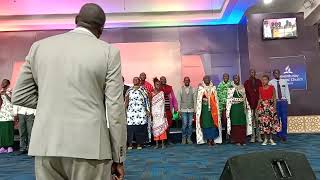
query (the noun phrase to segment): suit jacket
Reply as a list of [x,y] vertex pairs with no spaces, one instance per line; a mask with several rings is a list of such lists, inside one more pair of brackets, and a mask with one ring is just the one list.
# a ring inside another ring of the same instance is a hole
[[[249,102],[250,108],[253,110],[255,110],[258,104],[259,98],[259,87],[263,86],[262,85],[262,83],[260,79],[254,79],[250,78],[249,80],[245,81],[244,85],[248,102]],[[253,81],[255,81],[255,86],[253,86]]]
[[126,94],[130,87],[131,86],[125,85],[124,84],[123,96],[124,98]]
[[91,32],[83,28],[77,28],[74,30],[66,33],[41,40],[33,44],[19,75],[13,94],[12,102],[16,105],[37,109],[37,114],[34,123],[29,150],[29,155],[36,156],[50,156],[105,160],[111,159],[116,162],[122,162],[125,160],[126,140],[126,122],[123,95],[123,85],[119,50],[113,47],[109,44],[96,38]]

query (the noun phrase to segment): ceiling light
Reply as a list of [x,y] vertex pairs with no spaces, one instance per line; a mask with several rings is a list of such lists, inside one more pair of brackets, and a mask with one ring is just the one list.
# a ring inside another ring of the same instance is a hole
[[264,0],[264,4],[268,4],[272,3],[273,0]]

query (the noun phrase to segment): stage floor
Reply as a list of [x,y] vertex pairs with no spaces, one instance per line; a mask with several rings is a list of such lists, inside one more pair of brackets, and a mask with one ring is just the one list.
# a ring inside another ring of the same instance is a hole
[[[210,148],[205,145],[173,145],[164,150],[155,150],[152,148],[147,148],[140,151],[134,150],[128,152],[128,156],[126,164],[126,179],[131,180],[209,180],[218,180],[223,169],[225,163],[227,159],[233,156],[246,153],[273,150],[282,150],[295,151],[305,153],[318,179],[320,179],[320,135],[300,134],[302,135],[290,135],[287,143],[278,145],[273,147],[269,146],[264,147],[258,144],[249,144],[243,147],[239,147],[229,144],[220,145],[214,148]],[[0,157],[0,180],[34,180],[34,175],[33,162],[32,158],[25,156],[16,156],[13,154],[2,154]]]

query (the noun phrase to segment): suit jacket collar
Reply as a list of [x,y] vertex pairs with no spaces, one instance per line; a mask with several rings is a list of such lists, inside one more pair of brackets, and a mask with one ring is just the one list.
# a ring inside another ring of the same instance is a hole
[[87,35],[92,37],[97,38],[94,34],[87,29],[82,27],[78,27],[74,29],[69,32],[76,33],[78,33]]

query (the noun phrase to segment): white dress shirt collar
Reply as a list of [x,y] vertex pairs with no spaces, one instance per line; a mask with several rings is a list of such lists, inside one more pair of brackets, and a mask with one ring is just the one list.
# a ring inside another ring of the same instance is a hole
[[87,29],[83,27],[77,27],[70,32],[76,32],[86,34],[90,36],[96,37],[92,32]]
[[[288,104],[291,104],[291,101],[290,92],[287,80],[283,79],[278,79],[280,80],[274,79],[273,79],[268,83],[273,86],[274,86],[274,87],[276,91],[276,95],[277,99],[286,99],[288,102]],[[279,80],[281,95],[282,93],[282,97],[279,98],[278,95],[278,82]]]

